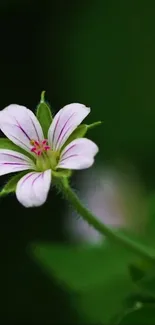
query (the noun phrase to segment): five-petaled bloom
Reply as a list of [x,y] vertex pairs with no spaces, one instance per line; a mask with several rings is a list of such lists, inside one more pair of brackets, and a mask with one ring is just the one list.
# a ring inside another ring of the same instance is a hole
[[[48,139],[44,139],[43,131],[37,117],[28,109],[26,107],[14,104],[8,106],[0,112],[0,129],[13,143],[25,150],[25,154],[25,155],[19,152],[7,149],[0,149],[0,175],[2,175],[18,171],[31,170],[18,181],[16,189],[16,196],[20,203],[26,207],[39,206],[45,202],[51,185],[52,171],[58,171],[61,169],[68,169],[75,170],[88,168],[94,163],[94,157],[98,151],[98,147],[90,140],[86,138],[79,138],[74,140],[65,146],[66,141],[72,133],[89,113],[91,109],[81,104],[75,103],[64,106],[57,114],[56,114],[48,130]],[[26,155],[27,152],[32,155],[32,159]]]

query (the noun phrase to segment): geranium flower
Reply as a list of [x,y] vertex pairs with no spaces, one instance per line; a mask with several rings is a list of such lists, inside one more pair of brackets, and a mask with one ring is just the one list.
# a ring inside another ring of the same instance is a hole
[[87,138],[81,138],[75,139],[68,144],[66,142],[70,136],[90,112],[90,108],[78,103],[73,103],[62,108],[55,116],[49,128],[47,139],[45,139],[42,128],[36,116],[28,109],[26,107],[14,104],[8,106],[0,112],[0,129],[12,142],[25,151],[25,154],[20,152],[8,149],[0,149],[0,175],[2,175],[19,171],[31,170],[18,181],[16,188],[16,196],[20,203],[26,207],[40,206],[45,202],[50,188],[52,177],[52,173],[57,172],[63,169],[75,170],[89,168],[94,162],[94,156],[98,153],[98,148],[96,144]]

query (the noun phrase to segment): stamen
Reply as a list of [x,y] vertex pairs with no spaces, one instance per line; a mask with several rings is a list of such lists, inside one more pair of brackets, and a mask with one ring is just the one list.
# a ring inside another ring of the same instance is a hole
[[36,154],[36,148],[34,146],[31,150],[31,152],[35,152]]
[[51,149],[50,146],[45,146],[44,149],[46,150],[50,150]]
[[42,141],[43,146],[45,144],[47,144],[48,140],[46,139]]
[[33,145],[35,144],[35,140],[31,139],[33,140],[30,140],[30,144]]
[[34,145],[40,147],[40,145],[38,141],[34,141]]

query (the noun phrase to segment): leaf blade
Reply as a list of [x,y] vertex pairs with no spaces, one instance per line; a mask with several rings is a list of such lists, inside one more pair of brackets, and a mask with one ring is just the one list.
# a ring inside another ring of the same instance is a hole
[[145,305],[140,308],[137,308],[136,310],[126,313],[127,314],[122,318],[118,324],[119,325],[143,325],[147,324],[150,325],[154,325],[155,323],[155,305]]
[[[117,312],[122,313],[123,303],[127,296],[132,294],[134,289],[127,268],[128,263],[133,259],[133,255],[120,248],[107,243],[107,245],[100,247],[67,246],[44,244],[35,244],[32,248],[33,256],[37,262],[43,269],[47,275],[55,277],[59,282],[61,284],[74,293],[75,305],[78,310],[79,315],[82,315],[90,324],[100,323],[107,324],[110,320]],[[103,301],[105,305],[103,309]]]

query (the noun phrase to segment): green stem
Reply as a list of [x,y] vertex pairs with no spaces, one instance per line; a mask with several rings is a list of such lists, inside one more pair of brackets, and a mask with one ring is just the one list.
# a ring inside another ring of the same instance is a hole
[[104,235],[110,240],[115,243],[116,243],[120,244],[141,257],[147,259],[147,260],[155,263],[155,254],[152,252],[148,251],[148,249],[144,247],[140,244],[136,243],[124,235],[119,233],[119,234],[114,231],[98,220],[96,216],[95,216],[86,208],[83,205],[77,196],[73,191],[69,185],[67,180],[65,179],[61,181],[61,189],[65,196],[75,209],[83,218],[86,221],[94,228],[103,235]]

